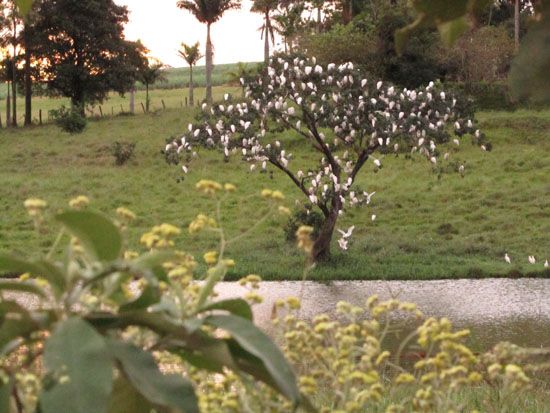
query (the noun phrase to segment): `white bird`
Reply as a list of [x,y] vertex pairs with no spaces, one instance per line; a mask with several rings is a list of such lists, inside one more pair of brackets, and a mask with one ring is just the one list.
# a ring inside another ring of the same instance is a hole
[[530,256],[529,255],[528,260],[530,264],[535,264],[536,262],[536,260],[534,256]]
[[371,217],[371,221],[374,222],[375,221],[377,217],[376,214],[373,214]]
[[373,161],[376,167],[377,166],[379,169],[381,166],[381,161],[378,159],[374,159],[374,161]]
[[344,230],[338,229],[338,231],[341,234],[343,239],[346,239],[350,238],[355,228],[355,226],[350,226],[346,232],[342,231]]
[[458,146],[460,145],[460,141],[457,139],[453,139],[453,143]]
[[186,174],[188,173],[188,169],[184,164],[182,167],[183,172]]
[[346,239],[342,238],[338,240],[339,247],[343,250],[347,250],[348,248],[348,241]]
[[547,268],[549,267],[549,263],[547,259],[544,264],[544,267]]
[[511,264],[511,260],[508,254],[506,253],[505,252],[504,259],[508,264]]
[[460,165],[459,169],[459,173],[462,175],[464,174],[465,170],[465,169],[464,165]]

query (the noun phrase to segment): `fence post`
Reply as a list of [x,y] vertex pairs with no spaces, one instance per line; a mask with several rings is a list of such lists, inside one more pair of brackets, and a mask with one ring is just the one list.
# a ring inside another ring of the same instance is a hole
[[39,125],[42,125],[43,121],[42,123],[42,109],[39,109]]
[[164,101],[162,98],[161,101],[163,106],[163,110],[166,110],[166,106]]
[[102,106],[99,106],[100,115],[103,119],[103,115]]
[[121,113],[123,113],[124,112],[122,103],[120,106],[121,110],[120,114]]
[[146,109],[142,101],[141,103],[140,101],[144,115],[146,113]]
[[1,112],[0,115],[0,130],[2,127],[2,121]]
[[112,116],[114,116],[114,107],[112,107]]
[[189,106],[188,105],[188,99],[189,98],[185,97],[185,107]]

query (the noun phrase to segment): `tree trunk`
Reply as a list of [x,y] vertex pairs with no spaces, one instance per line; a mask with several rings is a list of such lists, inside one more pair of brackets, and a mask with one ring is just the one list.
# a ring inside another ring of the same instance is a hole
[[28,29],[25,25],[24,31],[25,53],[25,66],[24,70],[25,78],[25,120],[24,122],[25,126],[30,126],[32,123],[32,89],[31,66],[31,56],[30,43],[28,39]]
[[6,106],[6,126],[9,127],[11,126],[11,101],[10,88],[11,86],[9,80],[7,83],[7,87]]
[[211,25],[209,22],[207,25],[207,31],[206,54],[206,100],[209,105],[213,104],[212,103],[212,81],[213,59],[213,54],[211,38]]
[[312,253],[312,258],[314,262],[324,261],[330,257],[330,249],[332,238],[335,228],[338,217],[338,209],[333,208],[325,219],[318,236],[314,243]]
[[194,94],[193,75],[193,66],[194,65],[190,64],[190,71],[189,90],[189,102],[191,107],[195,106],[194,105]]
[[265,23],[264,38],[265,36],[264,43],[264,61],[266,66],[270,65],[269,64],[270,50],[269,39],[270,29],[269,12],[269,11],[265,11]]
[[515,47],[516,53],[519,49],[519,45],[520,41],[519,42],[520,22],[520,0],[515,0],[515,13],[514,17],[515,35]]
[[17,29],[17,25],[15,15],[15,10],[14,8],[13,21],[13,52],[12,71],[13,69],[12,78],[12,126],[17,128],[17,67],[16,57],[17,55],[17,45],[16,41]]
[[317,21],[318,25],[317,30],[318,28],[318,33],[321,33],[322,29],[322,20],[321,7],[320,5],[317,9]]
[[149,90],[149,85],[150,84],[146,83],[146,111],[148,114],[150,107]]
[[135,87],[132,87],[131,91],[130,89],[130,100],[129,105],[130,113],[133,114],[135,113]]

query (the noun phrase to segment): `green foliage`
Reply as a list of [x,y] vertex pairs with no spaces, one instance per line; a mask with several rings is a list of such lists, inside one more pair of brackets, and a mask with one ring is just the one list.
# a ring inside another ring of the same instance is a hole
[[[22,397],[28,389],[20,388],[17,380],[23,367],[11,360],[21,351],[29,353],[26,366],[43,366],[32,372],[38,379],[38,402],[41,413],[52,413],[66,410],[77,413],[108,412],[126,412],[138,400],[142,401],[138,411],[150,412],[152,408],[181,412],[199,413],[199,403],[194,386],[185,375],[161,373],[157,357],[143,347],[156,348],[178,359],[180,364],[188,357],[195,361],[243,372],[277,389],[295,406],[302,402],[292,368],[272,341],[252,323],[250,305],[244,300],[212,301],[212,286],[203,288],[201,296],[189,279],[196,265],[191,257],[169,249],[172,237],[181,231],[167,223],[154,228],[141,239],[152,251],[140,257],[130,253],[122,257],[122,232],[135,216],[131,211],[119,208],[117,224],[101,214],[86,209],[88,199],[79,196],[70,202],[74,209],[56,215],[56,221],[62,224],[61,231],[48,256],[42,261],[31,261],[0,254],[0,270],[23,275],[20,280],[0,280],[0,406],[9,405],[11,396],[5,393],[7,383],[16,383],[16,393]],[[40,305],[33,309],[27,309],[3,295],[5,291],[13,293],[30,293],[40,300]],[[72,236],[64,261],[50,260],[65,232]],[[33,220],[45,213],[46,204],[39,200],[31,200],[25,205]],[[223,279],[230,263],[221,258],[211,269]],[[213,334],[214,328],[227,331],[228,336],[221,338]],[[44,347],[44,353],[33,350]],[[62,279],[52,278],[53,272]]]
[[468,83],[479,82],[492,82],[503,81],[507,76],[514,53],[514,46],[513,41],[504,26],[487,26],[465,33],[450,49],[442,50],[440,59],[444,67],[446,79]]
[[285,237],[287,241],[296,241],[296,232],[300,226],[304,225],[312,227],[314,229],[312,233],[314,238],[318,236],[321,227],[324,221],[323,215],[317,211],[305,208],[296,209],[289,218],[284,228]]
[[51,92],[70,98],[72,105],[81,107],[103,101],[109,92],[125,93],[131,89],[136,79],[136,70],[144,63],[143,47],[140,43],[125,41],[123,34],[123,24],[128,21],[128,11],[126,7],[116,5],[112,0],[92,0],[84,2],[76,0],[45,0],[37,3],[33,23],[29,28],[29,40],[34,60],[41,62],[40,73],[47,81],[48,88]]
[[136,144],[135,142],[121,142],[117,141],[113,143],[111,149],[112,153],[115,158],[115,163],[117,166],[121,166],[127,163],[133,157]]
[[87,121],[81,110],[77,107],[75,107],[68,109],[64,106],[62,106],[58,109],[54,109],[50,111],[50,116],[57,125],[63,130],[68,133],[73,134],[78,134],[83,132],[87,125]]

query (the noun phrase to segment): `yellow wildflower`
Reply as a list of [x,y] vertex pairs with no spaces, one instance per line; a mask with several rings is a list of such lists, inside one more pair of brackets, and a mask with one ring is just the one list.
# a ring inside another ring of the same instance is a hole
[[230,183],[226,183],[224,186],[224,190],[228,192],[233,192],[237,189],[235,185]]
[[290,209],[286,207],[282,206],[279,206],[278,209],[279,213],[281,213],[283,215],[290,215],[291,213]]
[[271,197],[272,199],[277,200],[283,200],[285,199],[284,195],[281,191],[277,190],[276,190],[272,192]]
[[273,192],[272,190],[268,189],[263,189],[261,192],[261,196],[265,198],[270,198],[272,196]]
[[116,209],[116,213],[119,218],[128,222],[132,221],[136,219],[136,214],[130,210],[124,207],[120,207]]
[[397,385],[402,384],[407,384],[412,383],[415,381],[415,377],[412,374],[408,373],[400,373],[395,380],[395,382]]
[[90,202],[88,197],[87,197],[83,195],[79,195],[69,201],[69,205],[71,208],[80,209],[84,208],[89,205]]
[[210,251],[206,253],[205,253],[203,257],[204,260],[206,264],[211,265],[215,265],[218,261],[218,252],[216,251]]
[[222,185],[217,182],[210,180],[201,180],[196,184],[196,188],[207,195],[213,195],[218,191],[222,189]]

